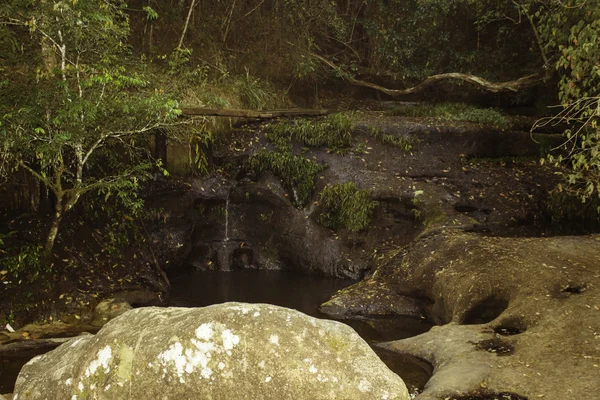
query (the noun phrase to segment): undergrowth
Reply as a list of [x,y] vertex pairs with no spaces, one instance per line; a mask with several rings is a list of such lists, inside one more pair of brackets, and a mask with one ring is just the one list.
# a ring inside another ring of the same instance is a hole
[[282,182],[287,190],[293,193],[294,201],[295,205],[300,207],[306,205],[310,200],[315,184],[315,179],[317,174],[324,170],[326,166],[317,163],[303,156],[293,154],[287,151],[271,151],[263,149],[250,158],[250,165],[252,169],[258,172],[267,171],[273,172]]
[[429,103],[421,103],[415,105],[399,106],[389,111],[389,114],[395,116],[418,117],[428,117],[442,120],[457,121],[465,121],[504,128],[509,128],[513,127],[513,122],[511,117],[503,114],[501,111],[493,108],[479,108],[463,103],[439,103],[435,104]]
[[0,271],[0,280],[5,284],[13,284],[20,285],[23,283],[32,283],[45,276],[51,271],[52,267],[49,263],[45,262],[43,255],[43,246],[36,244],[24,244],[12,247],[5,244],[5,240],[13,236],[14,232],[7,234],[0,234]]
[[559,184],[555,189],[551,191],[550,195],[546,203],[546,207],[553,220],[558,221],[566,221],[572,223],[582,222],[596,226],[600,223],[600,198],[593,198],[584,202],[577,196],[562,189],[562,185]]
[[410,153],[413,147],[417,143],[416,139],[404,136],[400,136],[400,137],[389,134],[385,134],[380,128],[376,127],[369,127],[369,134],[374,138],[384,143],[398,148],[406,153]]
[[353,232],[357,232],[367,227],[371,220],[373,212],[379,203],[372,200],[369,190],[360,190],[353,181],[349,183],[329,185],[324,188],[320,195],[320,201],[322,209],[318,217],[318,222],[327,227],[334,230],[345,228]]
[[344,113],[335,113],[322,118],[316,119],[297,118],[293,120],[277,122],[269,126],[267,137],[274,144],[279,147],[286,147],[286,143],[293,140],[309,147],[326,147],[336,151],[340,151],[352,145],[354,124],[352,116]]

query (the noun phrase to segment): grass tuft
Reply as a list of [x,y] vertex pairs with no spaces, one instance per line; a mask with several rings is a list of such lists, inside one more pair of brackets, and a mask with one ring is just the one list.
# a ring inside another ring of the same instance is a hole
[[345,228],[353,232],[357,232],[367,227],[371,220],[374,211],[378,204],[378,202],[372,200],[369,190],[361,190],[352,182],[341,184],[327,185],[320,194],[320,201],[322,210],[318,217],[318,222],[327,227],[334,230]]
[[258,172],[267,171],[273,172],[283,183],[284,187],[293,194],[295,205],[299,207],[305,206],[310,201],[315,184],[315,179],[317,174],[324,170],[326,166],[317,163],[301,155],[295,155],[289,152],[275,151],[270,151],[263,149],[250,158],[250,165],[252,169]]
[[343,113],[336,113],[317,119],[311,119],[301,118],[288,121],[277,122],[269,127],[268,135],[268,139],[277,146],[281,146],[284,142],[293,140],[309,147],[326,147],[336,150],[338,150],[352,146],[354,123],[351,116]]
[[410,105],[397,107],[389,111],[389,114],[394,116],[417,117],[426,117],[452,121],[465,121],[504,128],[511,128],[513,124],[512,118],[493,108],[479,108],[463,103],[439,103],[435,104],[427,103],[423,103],[415,105]]
[[385,134],[380,128],[376,127],[369,127],[369,134],[374,138],[384,143],[398,148],[406,153],[410,153],[413,147],[417,141],[416,139],[404,136],[399,137],[394,135],[389,134]]

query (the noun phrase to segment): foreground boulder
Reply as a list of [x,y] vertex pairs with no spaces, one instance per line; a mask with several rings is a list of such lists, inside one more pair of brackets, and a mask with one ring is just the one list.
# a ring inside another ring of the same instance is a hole
[[132,310],[109,322],[97,334],[75,338],[51,352],[33,359],[23,367],[16,383],[15,399],[260,399],[408,399],[408,393],[403,381],[388,369],[363,340],[349,327],[340,323],[312,318],[294,310],[263,304],[226,303],[203,308],[143,308]]

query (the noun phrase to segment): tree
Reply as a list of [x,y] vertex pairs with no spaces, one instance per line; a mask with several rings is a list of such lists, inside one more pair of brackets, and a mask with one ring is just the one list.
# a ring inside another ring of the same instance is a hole
[[160,90],[153,89],[143,75],[135,72],[135,66],[127,63],[129,50],[126,44],[129,28],[123,0],[9,0],[0,5],[0,45],[4,44],[0,77],[0,146],[6,153],[13,168],[22,168],[36,178],[55,195],[55,207],[52,222],[47,235],[44,248],[47,255],[51,254],[62,219],[77,203],[81,196],[90,191],[98,191],[107,196],[115,194],[134,211],[141,206],[134,196],[150,165],[142,150],[142,134],[171,123],[179,114],[176,102],[167,98]]
[[568,171],[563,173],[564,183],[556,187],[556,192],[579,198],[582,203],[595,204],[600,215],[600,2],[596,0],[574,0],[565,4],[558,0],[545,3],[534,2],[539,6],[533,15],[539,22],[541,43],[551,63],[549,67],[555,69],[560,78],[559,87],[559,98],[562,109],[556,116],[540,121],[539,124],[566,123],[570,126],[565,132],[566,138],[567,153],[549,157],[550,161],[559,165],[567,163]]

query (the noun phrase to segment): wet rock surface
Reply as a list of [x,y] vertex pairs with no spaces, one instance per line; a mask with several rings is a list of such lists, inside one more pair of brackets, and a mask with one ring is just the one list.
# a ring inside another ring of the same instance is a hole
[[[433,365],[434,373],[418,400],[451,399],[595,398],[600,391],[600,382],[597,378],[600,368],[600,237],[507,238],[489,237],[452,230],[424,237],[382,261],[372,276],[344,290],[322,306],[324,313],[333,308],[337,313],[347,304],[348,312],[370,314],[374,306],[382,313],[397,314],[394,297],[421,294],[426,318],[441,325],[421,335],[380,344],[385,349],[422,358]],[[371,289],[380,287],[387,290]]]
[[[394,340],[384,345],[391,351],[411,354],[432,364],[436,373],[419,399],[490,399],[555,398],[554,392],[566,398],[585,398],[597,388],[591,375],[598,367],[597,289],[598,272],[594,268],[592,251],[598,250],[595,237],[538,239],[558,234],[547,213],[548,190],[558,181],[553,169],[538,164],[541,149],[559,144],[560,137],[545,134],[532,140],[527,132],[507,132],[477,125],[385,116],[377,110],[359,114],[353,149],[343,156],[322,148],[295,149],[308,157],[328,166],[317,178],[311,202],[302,210],[293,205],[294,195],[271,173],[255,174],[247,169],[247,159],[261,147],[267,145],[264,125],[256,124],[232,132],[234,145],[220,143],[213,155],[218,171],[207,177],[157,180],[145,197],[150,216],[146,219],[142,239],[128,254],[131,265],[119,265],[117,277],[109,258],[90,268],[73,268],[74,281],[99,283],[104,289],[91,288],[58,298],[69,302],[58,315],[68,322],[92,322],[94,305],[107,297],[136,306],[164,304],[168,289],[157,268],[174,274],[183,269],[226,271],[250,268],[295,270],[300,272],[358,279],[368,277],[323,305],[322,310],[336,318],[370,319],[368,329],[380,330],[375,320],[386,326],[380,340]],[[358,233],[328,230],[317,223],[319,192],[328,184],[354,182],[379,202],[370,226]],[[99,252],[97,234],[68,228],[58,243],[88,250],[68,253],[82,263]],[[404,318],[443,325],[415,338],[396,341],[392,327]],[[414,142],[410,153],[379,142],[369,132],[370,128]],[[85,247],[76,239],[85,236]],[[556,379],[558,370],[568,372]],[[584,326],[569,336],[574,327]]]
[[330,399],[338,398],[367,399],[408,399],[408,392],[402,380],[390,371],[361,338],[350,328],[340,323],[315,319],[293,310],[264,304],[226,303],[198,309],[174,308],[148,308],[132,310],[106,324],[97,335],[75,338],[49,353],[36,357],[23,367],[16,384],[15,397],[21,399],[91,397],[101,399],[132,399],[136,398],[189,399],[203,398],[224,399]]
[[[423,233],[450,227],[458,230],[480,232],[496,236],[534,236],[553,233],[544,203],[556,180],[553,169],[537,164],[541,150],[559,143],[560,137],[555,135],[538,135],[533,139],[529,133],[508,131],[467,123],[451,123],[385,116],[377,112],[360,113],[354,132],[355,142],[353,150],[342,156],[323,148],[308,148],[301,151],[305,156],[327,167],[317,178],[311,203],[300,209],[293,206],[294,193],[286,190],[278,179],[270,173],[255,174],[247,169],[247,159],[264,146],[270,146],[265,137],[266,125],[255,124],[232,131],[234,145],[221,144],[215,147],[215,157],[226,167],[205,178],[157,183],[149,202],[159,212],[152,230],[160,264],[167,269],[190,268],[205,270],[229,270],[243,268],[289,268],[304,272],[358,279],[370,270],[372,251],[391,241],[396,246],[406,245]],[[346,231],[333,232],[317,224],[319,193],[326,184],[353,182],[363,189],[368,189],[379,203],[369,227],[359,234]],[[413,142],[411,151],[407,152],[379,141],[369,133],[372,129]]]

